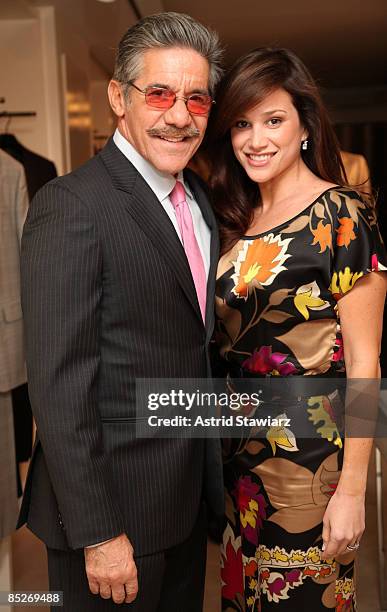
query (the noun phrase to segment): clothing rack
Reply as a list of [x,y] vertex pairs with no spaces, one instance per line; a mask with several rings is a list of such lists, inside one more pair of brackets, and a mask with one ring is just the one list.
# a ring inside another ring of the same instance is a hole
[[11,112],[8,111],[0,111],[0,117],[23,117],[36,116],[37,114],[36,112],[32,111]]
[[[34,111],[11,111],[1,110],[0,113],[0,117],[12,118],[13,117],[30,117],[35,116],[38,114]],[[0,96],[0,104],[4,104],[6,102],[6,98],[4,96]]]

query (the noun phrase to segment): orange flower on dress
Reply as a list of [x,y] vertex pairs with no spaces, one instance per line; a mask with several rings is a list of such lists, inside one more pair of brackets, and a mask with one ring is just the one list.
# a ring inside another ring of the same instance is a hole
[[354,222],[352,218],[348,217],[342,217],[338,219],[341,226],[336,230],[337,234],[337,246],[344,246],[348,247],[351,241],[357,238],[353,230],[354,228]]
[[328,247],[329,249],[332,247],[332,243],[331,224],[324,225],[321,219],[318,224],[316,229],[311,228],[314,238],[312,245],[319,243],[320,247],[320,253],[323,253]]
[[292,238],[282,240],[280,235],[270,234],[253,240],[246,240],[238,254],[237,260],[233,263],[235,271],[232,277],[235,285],[232,291],[237,297],[247,300],[249,292],[253,287],[264,286],[270,285],[276,277],[281,271],[286,270],[284,263],[291,255],[285,253]]

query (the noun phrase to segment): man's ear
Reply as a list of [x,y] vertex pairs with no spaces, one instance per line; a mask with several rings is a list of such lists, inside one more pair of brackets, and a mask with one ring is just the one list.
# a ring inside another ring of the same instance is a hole
[[125,101],[123,93],[121,84],[117,81],[112,79],[109,83],[108,88],[108,96],[110,105],[113,111],[119,118],[124,116],[126,107],[127,105]]

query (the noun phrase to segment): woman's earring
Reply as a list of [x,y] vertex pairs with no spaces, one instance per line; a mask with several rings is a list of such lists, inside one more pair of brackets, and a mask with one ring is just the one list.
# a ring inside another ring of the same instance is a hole
[[307,139],[303,141],[302,142],[302,150],[306,151],[308,148],[308,141]]

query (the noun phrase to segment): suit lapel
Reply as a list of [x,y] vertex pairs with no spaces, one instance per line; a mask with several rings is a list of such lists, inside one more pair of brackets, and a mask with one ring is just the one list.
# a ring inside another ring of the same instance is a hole
[[128,212],[157,249],[176,275],[177,279],[198,317],[202,320],[200,309],[190,269],[183,247],[169,218],[159,201],[144,179],[110,139],[100,154],[113,182],[115,188],[127,194],[124,203]]

